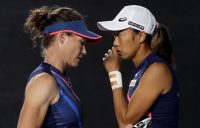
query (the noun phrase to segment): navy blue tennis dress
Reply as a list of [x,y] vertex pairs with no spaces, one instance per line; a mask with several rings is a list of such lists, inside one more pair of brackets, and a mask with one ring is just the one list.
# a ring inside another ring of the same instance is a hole
[[57,69],[51,65],[44,62],[42,62],[31,74],[29,78],[28,82],[36,75],[40,73],[45,72],[49,74],[54,77],[57,83],[57,85],[59,89],[60,96],[59,100],[56,104],[52,105],[49,106],[46,116],[42,125],[42,128],[81,128],[83,127],[82,122],[82,111],[80,101],[79,99],[72,89],[70,81],[68,80],[64,74],[63,74]]
[[151,128],[177,128],[178,116],[178,107],[179,103],[178,96],[178,86],[176,77],[173,69],[169,63],[168,63],[163,59],[155,54],[152,53],[142,61],[140,65],[137,68],[134,74],[131,79],[131,81],[129,85],[129,88],[127,96],[128,101],[132,100],[131,99],[132,94],[133,95],[135,90],[137,87],[140,80],[140,79],[149,66],[154,63],[162,63],[166,64],[169,68],[172,74],[173,78],[172,87],[168,93],[160,96],[158,98],[152,106],[147,114],[147,116],[150,116],[152,120]]

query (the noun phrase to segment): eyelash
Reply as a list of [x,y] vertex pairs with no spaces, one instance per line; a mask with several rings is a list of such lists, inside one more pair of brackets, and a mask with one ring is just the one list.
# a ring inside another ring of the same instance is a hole
[[85,45],[85,42],[84,41],[80,41],[81,45]]

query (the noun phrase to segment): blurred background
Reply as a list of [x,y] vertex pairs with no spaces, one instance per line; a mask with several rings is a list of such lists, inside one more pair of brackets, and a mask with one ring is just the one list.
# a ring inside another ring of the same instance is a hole
[[[0,10],[0,93],[0,128],[16,128],[20,110],[22,106],[26,81],[29,75],[35,67],[39,65],[42,60],[40,56],[39,48],[33,49],[29,35],[23,32],[23,25],[30,9],[37,8],[44,5],[53,6],[51,5],[68,6],[80,11],[85,16],[87,25],[90,30],[100,34],[104,37],[101,43],[95,45],[87,44],[87,56],[82,60],[81,65],[77,68],[67,70],[73,84],[73,87],[79,96],[83,105],[84,115],[84,124],[85,128],[117,128],[117,123],[114,113],[111,88],[110,87],[107,74],[102,64],[102,58],[105,52],[112,46],[113,38],[111,34],[112,33],[99,31],[96,26],[97,21],[106,20],[112,20],[116,15],[125,5],[136,4],[147,7],[155,16],[158,22],[165,24],[170,30],[173,42],[177,64],[176,71],[179,83],[180,108],[179,121],[179,128],[197,128],[199,123],[200,107],[199,99],[200,95],[199,75],[200,67],[199,69],[200,62],[198,58],[200,54],[200,31],[200,16],[198,12],[200,8],[198,0],[183,1],[179,0],[173,1],[175,0],[22,0],[18,1],[11,0],[1,1]],[[127,90],[128,83],[131,73],[135,69],[133,64],[130,62],[122,62],[122,69],[125,91]]]

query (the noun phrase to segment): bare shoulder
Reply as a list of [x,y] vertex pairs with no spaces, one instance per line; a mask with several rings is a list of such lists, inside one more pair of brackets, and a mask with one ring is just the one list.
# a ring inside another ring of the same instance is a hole
[[159,75],[167,75],[171,74],[169,67],[165,64],[163,63],[152,63],[154,64],[150,65],[146,72],[152,74],[153,72],[156,76],[156,74]]
[[36,100],[41,102],[45,102],[45,101],[50,103],[56,95],[56,94],[58,90],[57,84],[55,80],[52,76],[47,73],[42,73],[37,75],[31,79],[26,87],[25,95],[25,99],[27,100],[31,100],[32,102]]
[[23,106],[21,110],[20,116],[19,118],[18,127],[40,127],[44,119],[49,106],[55,98],[58,93],[58,90],[55,79],[50,75],[46,73],[42,73],[35,76],[31,79],[26,87],[25,93],[25,97]]
[[172,75],[170,70],[168,66],[169,65],[167,65],[163,63],[155,63],[149,66],[149,67],[144,74],[144,76],[145,80],[149,83],[152,83],[150,84],[158,89],[160,88],[162,93],[162,94],[167,92],[171,88],[172,82]]

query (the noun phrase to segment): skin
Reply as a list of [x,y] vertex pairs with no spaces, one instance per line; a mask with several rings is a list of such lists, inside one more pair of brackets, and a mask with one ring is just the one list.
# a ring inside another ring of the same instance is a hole
[[[41,127],[43,122],[49,106],[54,104],[58,102],[59,98],[59,90],[56,82],[54,78],[50,75],[46,73],[42,73],[33,77],[27,85],[26,87],[25,94],[25,98],[21,111],[18,123],[18,128],[39,128]],[[44,62],[48,63],[52,65],[58,69],[59,71],[63,72],[65,67],[77,67],[79,64],[81,58],[85,55],[86,55],[85,43],[85,39],[81,37],[74,34],[69,35],[63,32],[59,32],[55,37],[55,38],[51,44],[46,50],[45,53]]]
[[[137,87],[129,103],[127,103],[126,99],[123,92],[123,88],[118,88],[113,90],[113,98],[115,113],[117,118],[118,124],[120,128],[127,128],[131,125],[128,124],[135,124],[143,117],[153,104],[158,97],[167,93],[171,89],[172,81],[172,76],[170,71],[166,65],[161,63],[155,63],[150,65],[141,78]],[[146,35],[144,32],[135,33],[131,28],[122,31],[114,32],[114,36],[115,38],[112,49],[108,50],[103,59],[103,61],[105,68],[108,73],[112,71],[120,70],[121,63],[121,59],[131,60],[136,67],[150,54],[153,53],[145,41]]]

